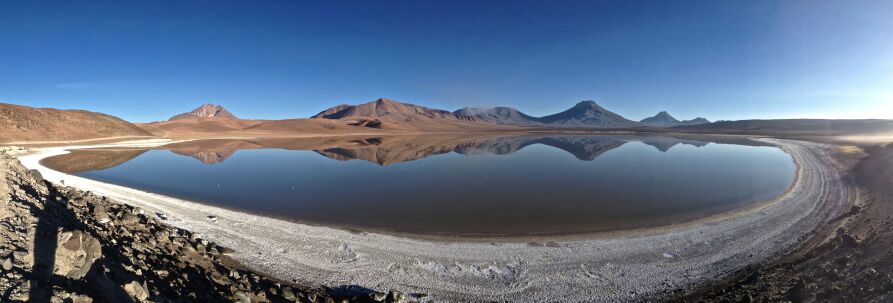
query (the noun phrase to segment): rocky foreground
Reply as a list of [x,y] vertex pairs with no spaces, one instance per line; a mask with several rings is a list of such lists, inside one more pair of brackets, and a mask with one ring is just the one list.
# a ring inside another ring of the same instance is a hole
[[289,302],[400,302],[406,300],[406,296],[396,291],[385,293],[354,287],[336,289],[302,287],[293,283],[276,281],[244,269],[229,257],[231,250],[203,239],[200,235],[166,225],[164,214],[151,213],[70,187],[57,186],[43,180],[39,172],[25,169],[18,161],[0,150],[0,302]]
[[822,229],[818,230],[813,238],[794,252],[774,261],[747,268],[727,278],[718,281],[676,300],[691,302],[893,302],[893,255],[889,252],[893,244],[893,186],[893,143],[863,145],[864,155],[859,156],[854,166],[846,173],[859,190],[857,204]]

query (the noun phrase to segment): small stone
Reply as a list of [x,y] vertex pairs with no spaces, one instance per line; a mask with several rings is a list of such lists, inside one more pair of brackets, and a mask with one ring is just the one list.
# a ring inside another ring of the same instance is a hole
[[27,251],[21,250],[17,250],[12,253],[14,259],[22,261],[27,257],[28,253]]
[[388,295],[389,302],[396,303],[400,303],[404,302],[406,298],[404,294],[401,292],[396,290],[390,290],[390,291]]
[[237,302],[244,303],[249,303],[252,301],[251,300],[250,296],[246,293],[242,291],[238,291],[236,292],[235,292],[234,296]]
[[92,303],[93,301],[94,300],[90,297],[85,295],[72,295],[71,298],[70,297],[72,303]]
[[296,297],[293,291],[290,287],[287,287],[282,290],[282,297],[287,300],[290,301],[294,301]]
[[217,221],[217,216],[212,215],[208,215],[207,218],[209,220],[215,222]]
[[137,299],[143,301],[147,299],[149,294],[144,285],[136,281],[132,281],[124,286],[124,290],[132,297]]
[[670,258],[671,259],[676,257],[677,256],[671,253],[663,253],[662,256],[666,258]]
[[159,219],[163,220],[167,220],[168,219],[167,215],[163,214],[164,213],[157,212],[156,215]]
[[126,213],[122,216],[124,217],[120,220],[125,224],[133,224],[139,222],[139,217],[131,213]]
[[2,263],[2,268],[6,271],[8,271],[12,269],[13,267],[12,259],[10,258],[4,258],[3,262]]
[[387,297],[387,294],[380,292],[375,291],[369,294],[370,298],[371,299],[376,302],[384,302]]
[[32,169],[30,170],[29,171],[29,176],[34,180],[39,183],[42,183],[44,180],[41,174],[38,170]]

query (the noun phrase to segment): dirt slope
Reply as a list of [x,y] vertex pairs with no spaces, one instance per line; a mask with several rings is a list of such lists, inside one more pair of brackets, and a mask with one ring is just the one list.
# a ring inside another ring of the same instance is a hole
[[61,110],[45,108],[38,108],[9,104],[0,104],[0,142],[39,141],[66,141],[96,139],[114,137],[133,137],[152,136],[152,134],[131,123],[110,115],[80,110]]

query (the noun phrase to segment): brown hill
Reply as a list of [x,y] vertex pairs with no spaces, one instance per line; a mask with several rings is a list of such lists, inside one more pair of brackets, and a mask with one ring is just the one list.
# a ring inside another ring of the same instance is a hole
[[493,128],[495,125],[486,121],[469,116],[459,115],[446,110],[434,109],[416,105],[398,102],[390,99],[381,98],[374,101],[358,105],[351,105],[343,104],[325,110],[312,117],[344,121],[350,125],[374,128],[408,131],[429,131],[486,128]]
[[221,106],[212,104],[204,104],[190,112],[176,115],[170,118],[169,121],[175,120],[192,119],[210,118],[223,119],[236,119],[238,118]]
[[40,108],[0,103],[0,142],[12,142],[27,141],[31,142],[52,141],[68,141],[87,140],[120,137],[149,137],[153,135],[131,123],[110,115],[81,110],[61,110],[45,108]]
[[189,119],[138,124],[138,126],[157,136],[168,138],[188,139],[201,138],[235,138],[258,137],[293,137],[327,135],[362,134],[388,133],[389,131],[348,124],[342,121],[323,119],[302,119],[268,120],[213,119],[203,118],[200,119]]
[[157,136],[164,137],[185,137],[200,136],[203,134],[227,134],[240,131],[245,128],[263,122],[258,120],[225,119],[203,118],[194,118],[192,119],[181,119],[166,121],[136,124],[141,128]]

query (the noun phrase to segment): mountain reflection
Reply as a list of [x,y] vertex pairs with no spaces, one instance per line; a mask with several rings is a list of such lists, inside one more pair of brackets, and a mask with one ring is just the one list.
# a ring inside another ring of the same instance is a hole
[[[457,134],[450,135],[360,137],[283,138],[199,140],[176,143],[158,147],[155,149],[168,150],[178,155],[187,156],[207,164],[217,164],[225,161],[239,150],[264,149],[309,150],[337,161],[362,160],[384,166],[453,152],[465,155],[487,154],[502,155],[511,154],[531,145],[541,144],[563,150],[584,161],[592,161],[605,153],[631,142],[638,142],[652,146],[664,153],[681,144],[699,147],[716,142],[716,138],[703,139],[681,138],[666,136],[547,134],[502,135],[486,134]],[[91,150],[87,149],[45,159],[44,163],[49,167],[68,173],[79,173],[84,171],[105,169],[122,164],[144,153],[146,149],[113,149]]]
[[[557,148],[565,151],[584,161],[591,161],[608,152],[630,142],[640,142],[654,147],[665,153],[678,144],[686,144],[699,147],[709,144],[710,142],[669,137],[650,137],[603,135],[525,135],[521,136],[508,136],[484,138],[474,138],[459,141],[423,139],[418,138],[391,143],[390,138],[374,138],[358,141],[359,145],[351,147],[338,147],[313,150],[321,155],[340,161],[359,159],[382,165],[386,165],[415,160],[431,156],[454,152],[465,155],[486,154],[505,155],[513,153],[531,145],[540,144]],[[376,143],[369,144],[370,140]]]

